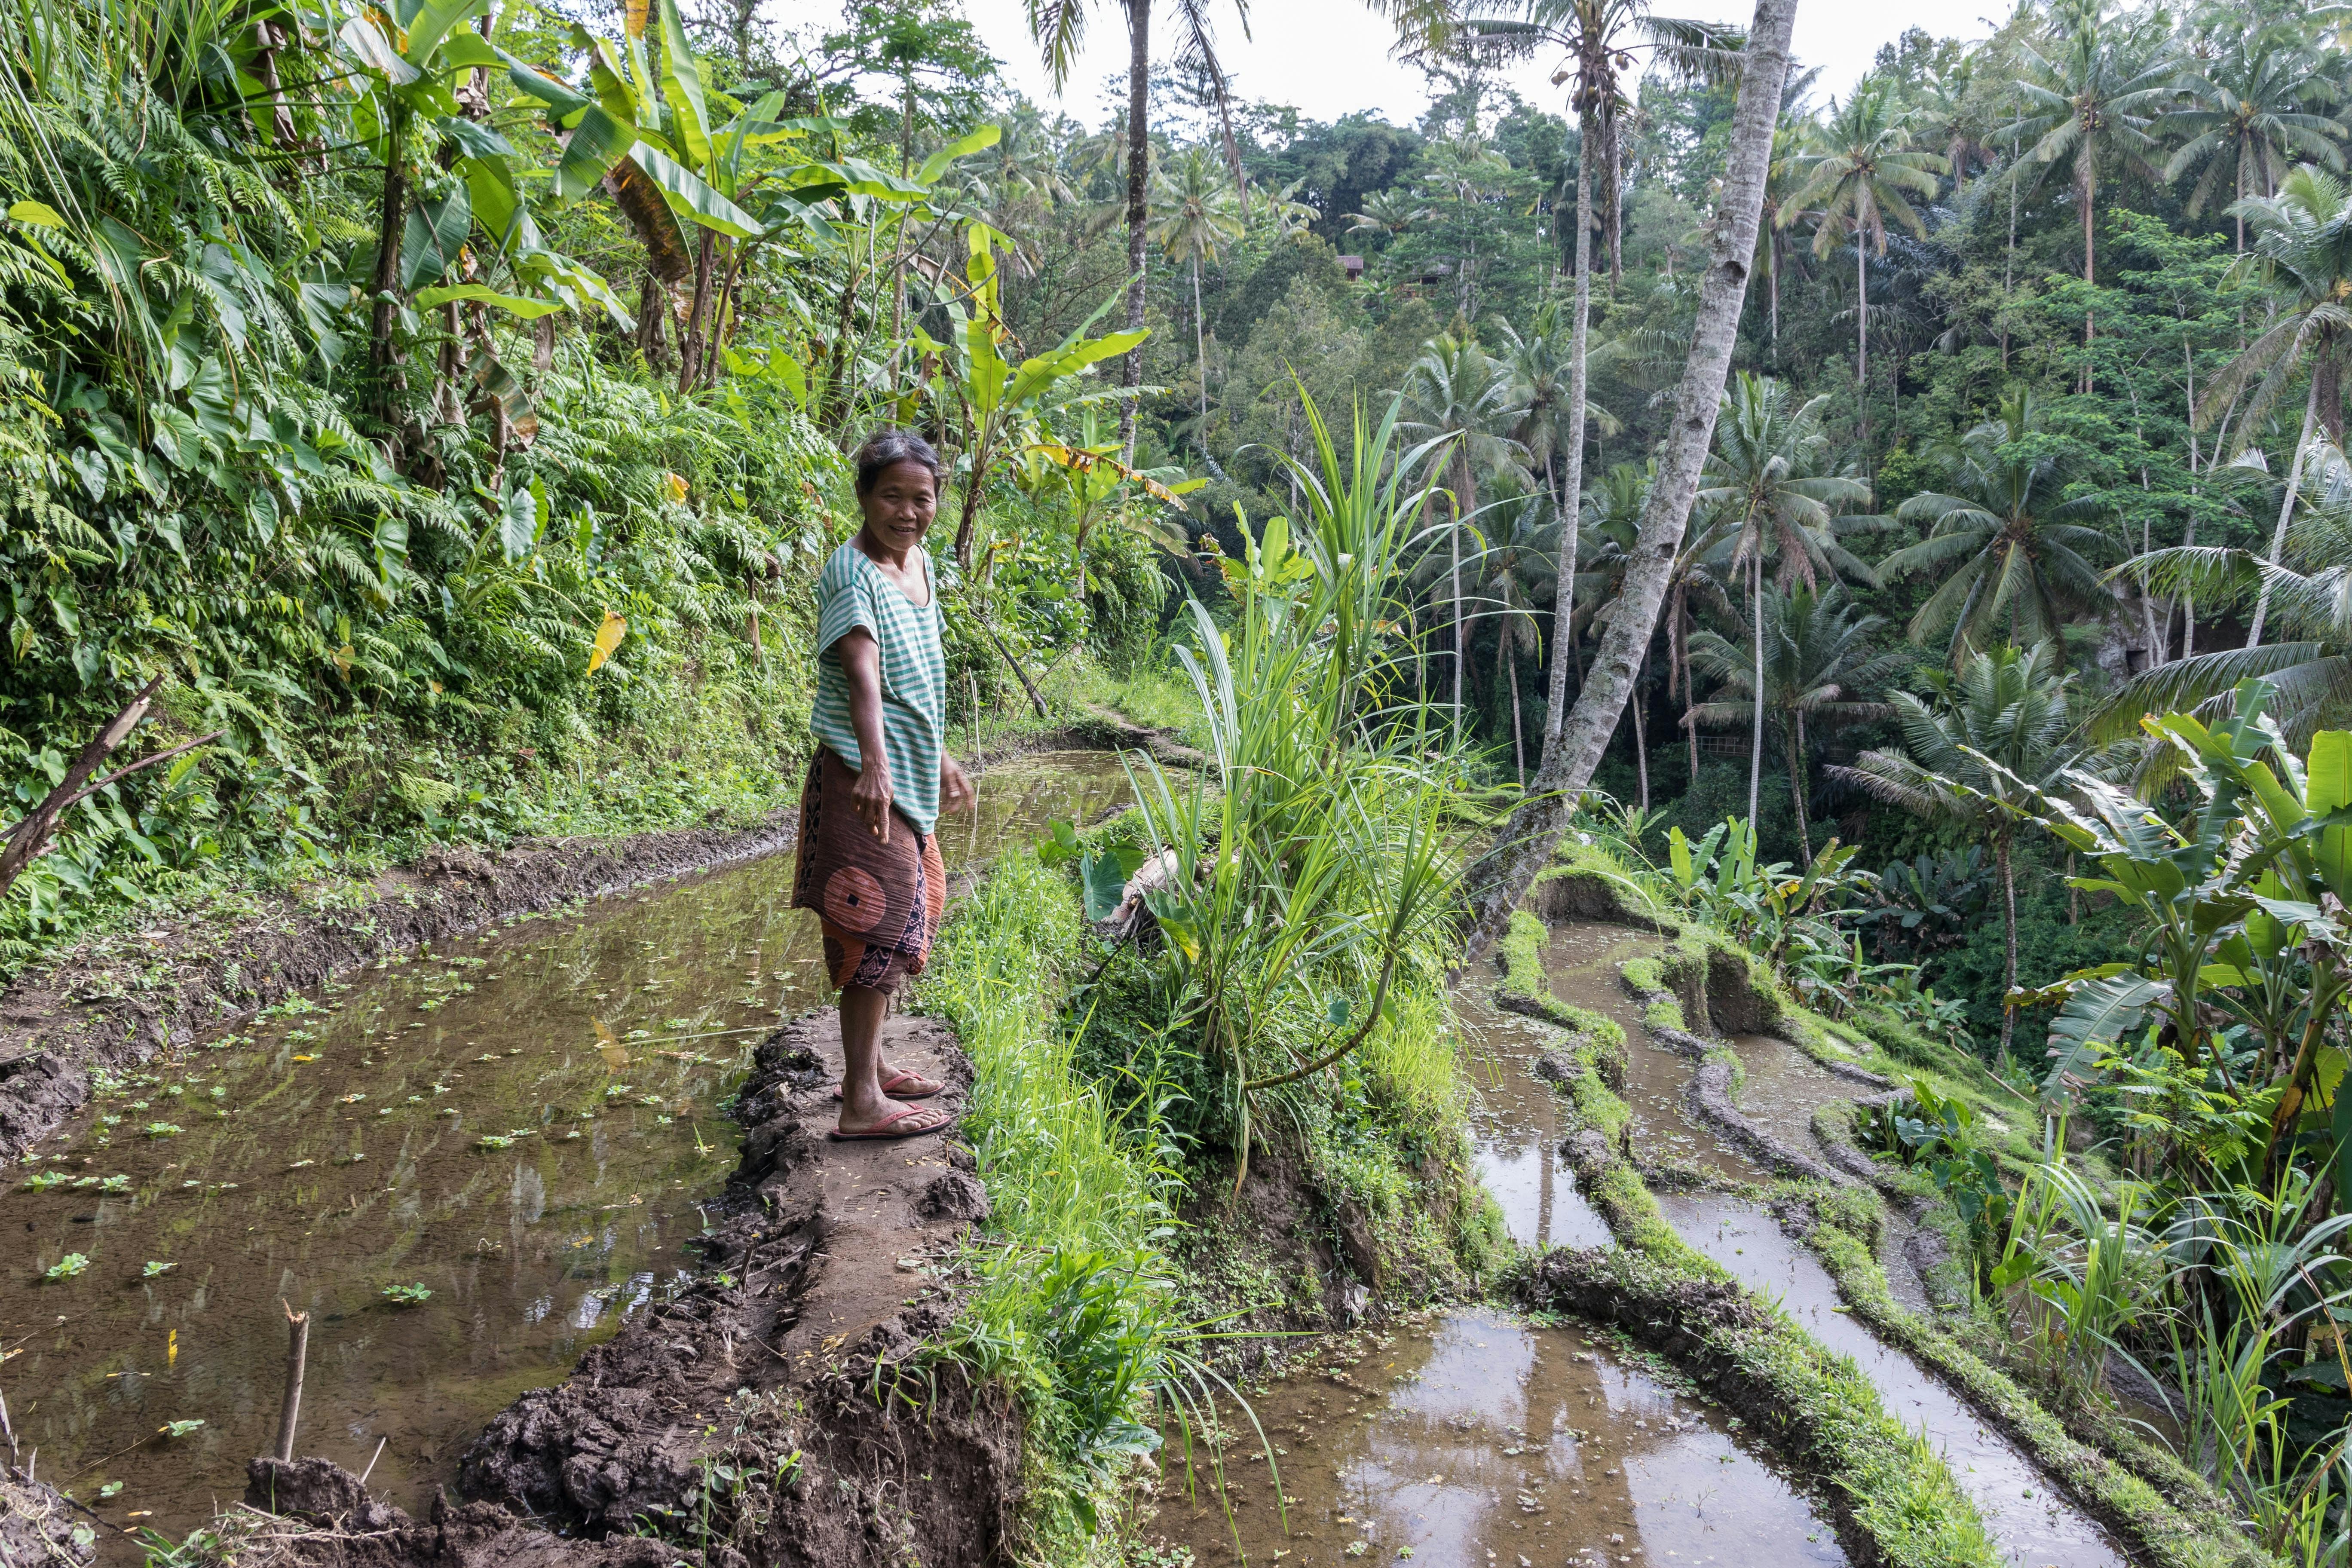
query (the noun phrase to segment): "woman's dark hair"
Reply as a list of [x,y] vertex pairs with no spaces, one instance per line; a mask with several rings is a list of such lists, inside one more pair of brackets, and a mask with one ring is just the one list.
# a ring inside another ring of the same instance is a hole
[[856,493],[861,497],[868,495],[885,472],[897,465],[911,463],[928,469],[933,479],[935,491],[939,489],[943,466],[937,451],[923,437],[904,430],[886,427],[872,434],[854,456],[856,467]]

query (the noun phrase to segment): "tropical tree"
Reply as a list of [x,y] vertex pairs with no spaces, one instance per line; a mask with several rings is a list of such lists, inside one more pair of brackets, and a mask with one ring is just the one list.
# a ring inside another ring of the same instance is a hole
[[1769,588],[1760,599],[1759,624],[1751,628],[1732,625],[1740,640],[1764,649],[1761,660],[1751,664],[1746,648],[1712,628],[1702,628],[1692,640],[1693,667],[1717,683],[1717,695],[1691,710],[1691,722],[1700,725],[1746,724],[1759,733],[1769,713],[1788,764],[1801,852],[1808,868],[1811,863],[1808,804],[1811,776],[1806,756],[1808,722],[1816,730],[1887,716],[1892,710],[1884,703],[1859,700],[1858,693],[1874,689],[1901,671],[1908,661],[1898,652],[1874,650],[1871,639],[1884,622],[1856,607],[1834,581],[1818,593],[1802,584],[1787,593]]
[[1528,796],[1465,880],[1471,921],[1464,955],[1474,960],[1495,942],[1566,831],[1576,796],[1589,782],[1636,681],[1701,480],[1745,302],[1794,20],[1794,0],[1757,0],[1739,60],[1739,79],[1728,130],[1725,171],[1706,237],[1707,264],[1701,270],[1687,354],[1632,564],[1619,596],[1627,609],[1612,619],[1572,713],[1560,717],[1565,700],[1559,648],[1553,650],[1552,732]]
[[2106,504],[2095,495],[2066,498],[2076,468],[2065,454],[2042,439],[2042,411],[2032,390],[2020,387],[2004,398],[1997,416],[1930,450],[1929,458],[1942,468],[1943,489],[1915,494],[1895,511],[1899,521],[1928,523],[1927,538],[1885,559],[1878,568],[1884,579],[1933,574],[1942,580],[1914,615],[1906,632],[1916,643],[1950,630],[1949,658],[1955,668],[2001,640],[2057,645],[2067,613],[2103,607],[2108,596],[2092,558],[2108,550],[2109,541],[2094,524]]
[[[1827,471],[1827,443],[1818,422],[1826,396],[1798,404],[1781,382],[1743,372],[1723,398],[1715,447],[1702,472],[1697,500],[1728,528],[1729,565],[1748,568],[1752,654],[1749,690],[1760,689],[1765,680],[1764,562],[1768,553],[1779,554],[1783,584],[1801,579],[1816,587],[1823,566],[1870,580],[1869,568],[1835,543],[1837,513],[1849,507],[1868,504],[1871,490],[1850,474]],[[1748,821],[1755,821],[1759,798],[1764,708],[1752,710]]]
[[[2018,950],[2013,852],[2019,811],[2031,805],[2084,755],[2069,744],[2071,675],[2060,673],[2054,644],[2043,641],[2022,652],[2012,645],[1973,654],[1958,671],[1924,670],[1925,696],[1896,692],[1890,699],[1903,731],[1903,749],[1865,751],[1852,768],[1832,769],[1832,773],[1914,815],[1991,844],[2002,892],[2005,995],[2016,989]],[[2014,1008],[2005,1001],[2000,1051],[2007,1058],[2013,1036]]]
[[1832,117],[1810,134],[1811,146],[1797,155],[1797,184],[1776,219],[1783,226],[1810,214],[1817,224],[1814,252],[1824,258],[1832,253],[1841,234],[1851,236],[1856,249],[1857,315],[1856,397],[1861,411],[1864,447],[1868,447],[1867,357],[1868,303],[1867,255],[1872,247],[1884,258],[1888,218],[1923,237],[1926,226],[1907,196],[1934,197],[1938,175],[1949,166],[1945,156],[1915,144],[1906,115],[1886,85],[1859,88]]
[[1493,616],[1497,623],[1496,670],[1509,690],[1515,768],[1522,788],[1526,782],[1525,752],[1517,665],[1520,654],[1539,659],[1542,647],[1538,608],[1549,601],[1557,588],[1557,518],[1547,494],[1538,492],[1515,502],[1504,502],[1492,509],[1484,529],[1485,543],[1475,563],[1483,616]]
[[1426,219],[1429,215],[1411,192],[1401,188],[1391,188],[1373,193],[1366,197],[1362,211],[1346,215],[1352,231],[1370,231],[1395,237],[1407,231],[1413,224]]
[[[1553,79],[1567,81],[1579,133],[1574,213],[1573,302],[1567,389],[1566,474],[1560,491],[1560,511],[1570,518],[1580,513],[1589,352],[1593,180],[1597,166],[1604,199],[1612,287],[1622,272],[1619,203],[1622,142],[1620,112],[1625,102],[1621,79],[1640,50],[1684,79],[1724,82],[1739,68],[1741,42],[1728,31],[1709,24],[1655,16],[1645,0],[1496,0],[1471,6],[1462,19],[1441,29],[1457,45],[1475,52],[1529,53],[1547,48],[1563,48],[1569,57]],[[1554,647],[1549,676],[1544,763],[1551,766],[1566,718],[1572,595],[1561,595],[1555,606]],[[1574,582],[1577,529],[1562,529],[1559,577]],[[1419,12],[1416,0],[1391,0],[1395,10]],[[1773,111],[1777,117],[1780,80],[1775,77]]]
[[[2099,170],[2119,163],[2154,180],[2163,177],[2151,160],[2158,147],[2150,131],[2156,117],[2178,100],[2179,73],[2160,43],[2153,44],[2102,15],[2104,0],[2063,0],[2053,23],[2056,36],[2046,52],[2028,43],[2020,45],[2024,70],[2014,87],[2023,101],[2017,119],[1995,132],[1995,142],[2029,144],[2011,178],[2021,177],[2028,163],[2046,169],[2063,162],[2070,164],[2084,246],[2083,279],[2087,285],[2096,283],[2095,220]],[[2086,314],[2084,341],[2090,342],[2094,325]]]
[[[1588,628],[1613,618],[1639,538],[1639,525],[1654,465],[1646,469],[1618,463],[1586,491],[1579,557],[1583,565],[1573,584],[1576,602],[1575,635],[1580,641]],[[1639,803],[1645,811],[1649,804],[1645,722],[1641,689],[1646,672],[1646,647],[1633,700],[1629,705],[1634,719]]]
[[1161,170],[1154,186],[1157,217],[1154,237],[1172,259],[1190,267],[1195,327],[1200,408],[1203,442],[1207,417],[1207,381],[1204,325],[1200,289],[1200,268],[1202,258],[1212,258],[1245,231],[1238,192],[1205,146],[1187,150]]
[[[1525,405],[1513,434],[1526,450],[1528,468],[1541,476],[1556,511],[1566,508],[1564,472],[1570,445],[1577,437],[1577,421],[1570,417],[1569,393],[1574,363],[1569,340],[1560,333],[1557,301],[1547,300],[1536,312],[1525,338],[1507,321],[1496,321],[1496,329],[1502,341],[1501,354],[1516,382],[1516,397]],[[1583,411],[1588,423],[1597,424],[1605,437],[1622,428],[1611,414],[1588,400]]]
[[1399,427],[1423,439],[1448,441],[1451,525],[1448,530],[1448,616],[1453,639],[1452,697],[1457,727],[1461,722],[1465,648],[1461,568],[1463,538],[1477,510],[1480,477],[1522,464],[1526,450],[1508,434],[1523,414],[1517,389],[1506,363],[1487,354],[1474,339],[1444,333],[1431,342],[1409,370],[1402,391],[1406,417]]
[[[1145,330],[1150,151],[1150,100],[1153,0],[1120,0],[1128,29],[1129,54],[1123,153],[1126,163],[1125,221],[1128,240],[1127,331]],[[1164,9],[1172,10],[1178,24],[1178,59],[1209,84],[1221,120],[1227,159],[1237,186],[1243,179],[1231,124],[1224,74],[1217,58],[1209,0],[1175,0]],[[1032,37],[1041,50],[1056,92],[1064,89],[1080,54],[1091,8],[1085,0],[1024,0]],[[1122,405],[1120,433],[1124,460],[1133,461],[1135,405],[1131,398]],[[1140,354],[1129,351],[1122,360],[1121,384],[1130,390],[1140,385],[1142,363]],[[1234,12],[1247,35],[1249,0],[1233,0]]]
[[[2222,409],[2242,401],[2243,409],[2235,416],[2240,448],[2298,371],[2309,369],[2306,402],[2268,558],[2275,567],[2282,560],[2315,427],[2324,428],[2330,443],[2341,448],[2344,426],[2341,376],[2347,346],[2352,346],[2352,200],[2344,179],[2305,163],[2289,174],[2275,197],[2244,199],[2229,209],[2254,230],[2254,246],[2239,266],[2270,293],[2273,323],[2234,357],[2209,386],[2196,411],[2199,423],[2208,423]],[[2258,596],[2246,647],[2260,647],[2270,597],[2266,591]]]
[[[2184,73],[2179,84],[2189,101],[2162,116],[2158,130],[2182,139],[2163,169],[2168,182],[2196,171],[2185,211],[2197,217],[2225,191],[2231,203],[2273,195],[2291,163],[2306,159],[2335,170],[2343,168],[2342,125],[2325,114],[2313,111],[2336,96],[2321,57],[2283,27],[2265,27],[2222,49],[2217,59]],[[2236,248],[2244,252],[2246,240],[2244,216],[2236,216]]]

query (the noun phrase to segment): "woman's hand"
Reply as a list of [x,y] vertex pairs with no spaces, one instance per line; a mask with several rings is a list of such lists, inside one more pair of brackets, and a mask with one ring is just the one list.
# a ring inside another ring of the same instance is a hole
[[974,791],[969,777],[952,757],[942,752],[940,775],[940,811],[942,816],[960,815],[971,808],[975,798]]
[[852,793],[852,806],[860,818],[882,844],[888,844],[894,796],[887,756],[878,748],[869,754],[867,765],[858,773]]

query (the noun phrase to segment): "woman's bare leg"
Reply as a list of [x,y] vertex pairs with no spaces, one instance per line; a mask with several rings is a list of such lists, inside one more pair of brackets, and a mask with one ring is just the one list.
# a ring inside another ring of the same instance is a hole
[[845,1132],[867,1131],[907,1107],[883,1094],[880,1086],[882,1071],[879,1034],[891,1007],[887,993],[863,986],[846,986],[840,993],[839,1008],[845,1060],[839,1129]]

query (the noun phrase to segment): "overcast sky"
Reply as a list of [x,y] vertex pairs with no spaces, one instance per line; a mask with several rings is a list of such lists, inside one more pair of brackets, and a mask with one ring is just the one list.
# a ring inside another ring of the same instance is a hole
[[[1377,110],[1396,124],[1416,121],[1428,100],[1423,73],[1391,58],[1391,28],[1358,0],[1257,0],[1252,6],[1252,36],[1244,41],[1227,0],[1215,0],[1221,54],[1241,97],[1294,105],[1313,119],[1330,121],[1358,110]],[[1942,37],[1983,38],[2010,9],[2007,0],[1800,0],[1794,47],[1802,63],[1825,67],[1816,97],[1843,93],[1871,63],[1877,49],[1912,25]],[[1085,56],[1059,105],[1091,126],[1102,118],[1105,81],[1125,76],[1126,50],[1121,7],[1112,0],[1094,0]],[[1055,98],[1027,32],[1024,0],[964,0],[965,11],[1014,86],[1045,104]],[[1561,95],[1548,83],[1555,60],[1543,57],[1516,68],[1507,79],[1528,100],[1557,110]],[[1751,7],[1717,0],[1661,0],[1660,12],[1717,20],[1748,20]]]

